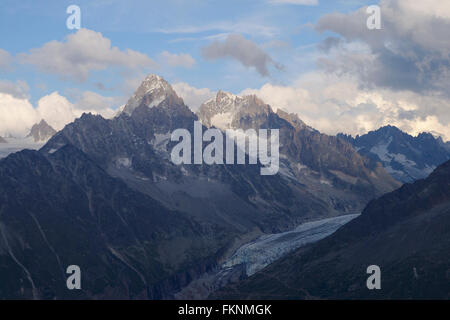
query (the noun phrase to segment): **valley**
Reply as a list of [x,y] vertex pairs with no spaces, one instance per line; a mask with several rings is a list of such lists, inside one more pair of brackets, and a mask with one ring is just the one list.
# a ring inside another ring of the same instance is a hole
[[323,219],[315,221],[306,222],[298,226],[293,230],[279,233],[263,235],[252,241],[243,245],[236,250],[232,256],[220,263],[217,267],[194,280],[180,291],[174,294],[174,298],[179,299],[204,299],[219,289],[229,284],[233,284],[237,283],[261,270],[265,267],[300,247],[316,242],[330,235],[342,226],[359,216],[359,214],[352,214],[331,218]]

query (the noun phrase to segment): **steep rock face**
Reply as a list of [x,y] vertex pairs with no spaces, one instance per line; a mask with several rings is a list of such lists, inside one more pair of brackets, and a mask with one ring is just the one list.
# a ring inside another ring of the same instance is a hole
[[38,124],[33,125],[27,137],[33,137],[34,141],[37,142],[44,142],[50,139],[56,132],[46,121],[42,119]]
[[273,112],[271,107],[255,96],[248,96],[240,97],[232,94],[219,91],[216,97],[204,103],[199,109],[197,114],[204,125],[217,127],[224,130],[249,129],[280,129],[280,174],[285,178],[302,184],[327,201],[331,205],[349,212],[355,212],[363,208],[365,204],[376,196],[392,190],[400,185],[380,165],[358,154],[349,143],[335,137],[322,134],[318,131],[308,126],[294,114],[289,114],[281,110]]
[[4,138],[0,137],[0,143],[7,143],[7,142]]
[[[0,297],[5,298],[151,298],[162,297],[154,294],[155,285],[178,270],[183,270],[202,263],[202,259],[215,255],[215,249],[207,239],[221,230],[206,230],[180,213],[169,210],[150,197],[129,188],[121,181],[110,176],[94,162],[78,149],[71,145],[66,145],[51,154],[26,150],[12,155],[0,161],[0,213],[0,259],[1,279]],[[67,291],[65,270],[70,265],[79,265],[82,271],[82,290]],[[173,257],[164,253],[171,247]],[[195,256],[189,254],[189,250],[198,250]]]
[[349,142],[357,149],[359,153],[372,159],[381,162],[386,169],[393,177],[402,182],[412,182],[416,180],[425,178],[439,165],[450,159],[450,143],[444,143],[441,137],[436,138],[429,133],[421,133],[416,138],[404,132],[393,126],[386,126],[361,136],[352,137],[347,135],[339,134],[339,137]]
[[[399,189],[371,202],[359,217],[349,223],[327,238],[309,247],[301,248],[294,253],[275,263],[237,286],[227,288],[215,296],[220,298],[313,299],[450,299],[450,160],[436,169],[427,179],[404,185]],[[368,290],[366,286],[367,275],[366,270],[369,265],[378,265],[381,270],[381,290]]]

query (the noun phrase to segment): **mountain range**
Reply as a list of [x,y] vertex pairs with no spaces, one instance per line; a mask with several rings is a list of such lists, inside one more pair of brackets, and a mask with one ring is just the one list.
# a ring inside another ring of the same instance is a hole
[[416,180],[425,178],[439,165],[450,159],[450,142],[444,143],[441,137],[435,137],[429,133],[422,133],[415,137],[408,134],[393,126],[386,126],[363,135],[354,137],[343,134],[338,134],[338,137],[347,141],[353,145],[360,154],[374,160],[382,163],[385,168],[393,177],[402,182],[412,182]]
[[[332,235],[314,244],[301,248],[279,260],[260,272],[236,285],[230,286],[215,294],[214,298],[241,299],[450,299],[450,160],[436,169],[428,178],[404,185],[396,190],[370,202],[361,215],[342,227]],[[366,281],[369,276],[366,271],[370,265],[379,266],[381,274],[379,290],[369,290],[366,286]]]
[[[283,175],[260,176],[260,165],[175,165],[170,160],[170,151],[174,144],[170,139],[170,132],[182,127],[193,133],[194,121],[198,119],[163,78],[151,74],[144,81],[121,113],[112,120],[86,113],[56,134],[38,151],[26,150],[12,154],[0,161],[0,281],[5,284],[0,289],[0,298],[169,298],[198,275],[215,266],[242,244],[263,234],[289,230],[305,221],[360,211],[368,201],[399,186],[380,166],[372,166],[347,143],[339,139],[323,135],[304,126],[292,115],[274,113],[271,108],[255,97],[244,97],[253,105],[252,114],[241,109],[240,123],[243,128],[254,127],[280,128]],[[83,274],[83,290],[70,291],[65,288],[64,271],[68,265],[79,265]],[[303,165],[294,163],[297,157]]]
[[[110,120],[93,114],[84,114],[51,137],[39,151],[24,150],[0,159],[0,298],[91,299],[121,298],[126,299],[170,299],[193,280],[216,267],[233,255],[237,248],[263,235],[288,231],[307,221],[360,213],[370,201],[398,188],[401,184],[389,175],[380,163],[357,152],[348,139],[326,135],[308,126],[296,115],[274,110],[254,95],[242,97],[220,91],[194,114],[166,80],[156,75],[149,75],[141,84],[120,113]],[[242,165],[173,164],[169,155],[175,144],[170,134],[181,127],[194,135],[194,122],[200,120],[204,129],[215,127],[223,130],[280,129],[280,171],[274,176],[260,176],[261,163]],[[83,276],[81,290],[67,291],[65,269],[70,265],[79,265]],[[51,132],[44,121],[35,128],[39,139]]]
[[[307,125],[295,114],[289,114],[281,110],[274,112],[271,107],[255,96],[251,95],[242,97],[221,91],[215,97],[201,105],[197,114],[202,123],[208,127],[216,127],[223,130],[252,129],[280,129],[280,174],[289,181],[299,182],[323,198],[328,198],[331,206],[338,207],[347,212],[359,212],[369,199],[364,197],[364,194],[379,194],[380,190],[391,190],[400,185],[387,174],[380,164],[369,161],[366,157],[359,155],[350,144],[336,137],[323,134]],[[362,202],[355,197],[346,203],[339,199],[347,198],[343,193],[336,194],[336,192],[343,191],[349,195],[356,193],[363,198]],[[358,210],[355,206],[356,203],[364,204]]]

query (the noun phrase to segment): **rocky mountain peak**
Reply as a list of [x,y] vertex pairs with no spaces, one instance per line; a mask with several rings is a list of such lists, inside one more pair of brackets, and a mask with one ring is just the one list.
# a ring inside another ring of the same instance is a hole
[[216,95],[215,100],[217,104],[231,104],[235,102],[238,97],[238,96],[235,95],[231,93],[220,90],[219,90]]
[[402,182],[410,182],[427,177],[438,165],[450,159],[450,144],[443,142],[442,138],[435,137],[430,133],[422,133],[415,137],[410,135],[396,127],[388,125],[360,136],[353,137],[346,135],[338,134],[338,137],[342,138],[349,142],[357,149],[359,153],[381,163],[393,177]]
[[151,108],[160,105],[164,100],[171,99],[179,103],[183,104],[182,99],[178,97],[176,93],[168,82],[160,76],[153,74],[149,74],[144,80],[138,88],[133,95],[128,101],[123,110],[126,113],[130,115],[136,108],[143,104]]
[[197,114],[205,126],[214,126],[221,129],[235,128],[241,117],[245,115],[255,115],[261,112],[265,113],[269,112],[270,107],[255,95],[240,96],[220,90],[216,93],[216,97],[209,100],[202,104],[197,112]]
[[30,132],[27,137],[33,137],[34,141],[37,142],[41,142],[49,140],[56,132],[43,118],[40,122],[32,126]]
[[299,117],[296,113],[289,113],[281,109],[278,109],[276,113],[280,118],[284,119],[290,123],[294,128],[301,129],[308,128],[312,130],[314,130],[313,129],[305,124]]
[[5,139],[0,136],[0,143],[7,143],[7,141]]

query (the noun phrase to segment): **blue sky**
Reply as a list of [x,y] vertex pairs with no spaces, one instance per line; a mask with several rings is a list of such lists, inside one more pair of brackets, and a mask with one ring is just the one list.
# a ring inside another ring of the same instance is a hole
[[[414,135],[428,130],[450,140],[450,43],[448,36],[450,21],[450,2],[438,0],[419,1],[399,0],[239,0],[215,1],[198,0],[132,1],[105,0],[91,1],[66,1],[2,0],[0,7],[0,135],[13,132],[24,133],[36,121],[43,117],[58,129],[84,112],[96,112],[109,117],[117,107],[124,104],[147,74],[156,73],[168,80],[189,106],[194,109],[220,89],[237,94],[256,94],[275,109],[280,108],[297,113],[304,121],[325,133],[334,134],[341,132],[361,134],[390,123]],[[66,26],[68,5],[78,5],[81,10],[81,30],[69,30]],[[382,28],[370,31],[366,24],[367,16],[366,8],[370,5],[379,5]]]
[[[143,53],[154,59],[164,50],[175,54],[184,53],[190,54],[195,60],[195,64],[190,68],[163,66],[145,71],[159,73],[170,82],[182,81],[199,88],[207,87],[213,90],[221,89],[237,93],[248,87],[258,87],[268,81],[287,85],[299,73],[315,68],[314,62],[309,55],[316,50],[315,46],[324,36],[313,30],[309,24],[315,23],[319,17],[326,13],[335,11],[348,12],[362,6],[365,1],[320,1],[319,5],[273,4],[268,1],[258,0],[208,1],[203,0],[183,1],[174,0],[166,1],[59,1],[8,0],[0,2],[0,31],[1,47],[13,56],[41,46],[52,40],[63,41],[67,35],[76,31],[66,29],[66,8],[73,3],[81,8],[81,27],[99,32],[121,50],[130,49]],[[230,33],[238,33],[264,47],[271,56],[285,67],[283,72],[271,69],[270,75],[262,78],[253,68],[245,68],[238,62],[226,58],[208,62],[202,57],[201,48],[211,42],[214,37]],[[98,90],[94,84],[101,81],[107,87],[116,87],[120,85],[122,75],[104,71],[93,71],[89,79],[85,82],[62,81],[59,76],[46,74],[35,70],[33,66],[16,64],[14,72],[2,75],[2,79],[26,81],[30,87],[31,100],[35,101],[43,95],[56,90],[62,93],[71,88],[96,91],[103,95],[115,95],[113,90]],[[296,59],[291,59],[295,52]],[[42,89],[44,83],[47,89]]]

